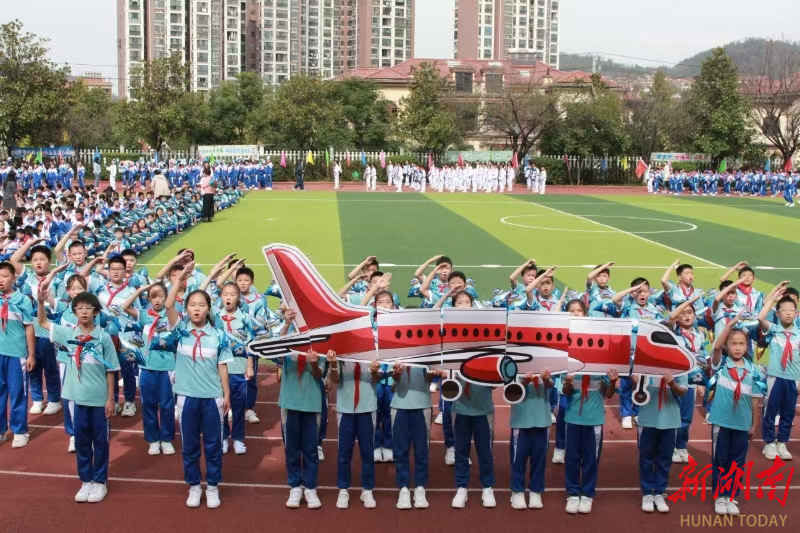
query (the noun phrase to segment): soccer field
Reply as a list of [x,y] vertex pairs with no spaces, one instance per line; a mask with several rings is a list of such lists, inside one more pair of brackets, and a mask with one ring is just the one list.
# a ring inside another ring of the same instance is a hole
[[510,271],[531,257],[541,266],[558,265],[556,277],[558,287],[582,288],[587,273],[597,264],[613,261],[611,285],[618,290],[627,287],[633,278],[644,275],[655,288],[665,268],[678,258],[695,266],[696,286],[705,290],[719,286],[718,278],[727,268],[743,259],[756,269],[759,289],[766,290],[782,280],[791,280],[800,269],[800,219],[778,199],[719,197],[673,197],[593,195],[400,194],[392,193],[271,191],[249,193],[236,208],[219,213],[213,224],[201,225],[138,259],[153,274],[181,248],[192,248],[205,271],[225,254],[234,251],[256,271],[256,287],[265,291],[271,277],[260,247],[277,242],[298,246],[308,256],[337,291],[345,282],[347,273],[367,255],[377,255],[383,271],[393,272],[393,288],[407,304],[407,287],[417,266],[436,254],[449,255],[456,268],[475,280],[480,299],[488,300],[494,288],[507,288]]

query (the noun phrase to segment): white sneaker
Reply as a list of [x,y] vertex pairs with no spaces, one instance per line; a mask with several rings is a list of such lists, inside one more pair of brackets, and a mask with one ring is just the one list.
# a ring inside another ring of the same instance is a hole
[[34,401],[29,411],[30,414],[35,415],[42,414],[42,413],[44,409],[44,402],[42,401]]
[[633,418],[633,422],[638,426],[639,422],[638,415],[635,415]]
[[709,421],[710,413],[707,413],[704,418],[704,424],[709,425],[710,423]]
[[653,495],[643,495],[641,510],[647,513],[651,513],[655,512],[654,499]]
[[452,502],[452,508],[464,508],[468,499],[468,494],[467,489],[462,487],[463,488],[458,488],[457,492]]
[[372,509],[376,507],[376,502],[374,498],[372,490],[362,490],[361,494],[360,499],[363,503],[365,508]]
[[455,462],[455,454],[454,447],[449,447],[446,449],[445,458],[445,464],[448,466],[453,466]]
[[564,464],[565,462],[565,450],[556,448],[554,451],[553,457],[552,459],[552,463],[557,464]]
[[780,415],[776,415],[774,424],[775,426],[779,426],[780,420]]
[[92,482],[87,482],[82,484],[81,488],[75,496],[75,501],[80,503],[87,502],[90,494],[92,490]]
[[118,380],[118,386],[120,387],[124,387],[124,378],[123,380],[122,378]]
[[68,449],[68,453],[75,453],[75,437],[71,436],[69,440]]
[[57,413],[61,411],[62,407],[60,402],[48,402],[46,407],[43,412],[44,415],[52,415]]
[[158,442],[154,442],[149,444],[148,455],[154,456],[159,455],[161,454],[161,450],[160,443]]
[[483,488],[482,495],[482,502],[484,507],[488,508],[492,508],[496,507],[496,501],[493,493],[493,489],[491,487]]
[[176,453],[173,444],[170,442],[166,442],[162,441],[160,444],[161,450],[163,454],[168,455],[173,455]]
[[227,454],[229,450],[229,443],[228,439],[223,439],[222,444],[222,451],[223,455]]
[[22,448],[28,445],[29,439],[29,434],[15,434],[12,444],[12,448]]
[[737,501],[734,501],[726,500],[727,512],[728,515],[732,515],[735,516],[740,514]]
[[677,448],[673,450],[672,459],[672,463],[681,463],[683,462],[681,457],[680,452]]
[[782,442],[778,442],[776,447],[777,455],[783,460],[788,461],[792,460],[792,456],[786,447],[786,444]]
[[382,448],[375,448],[374,451],[374,462],[377,463],[383,462]]
[[715,502],[715,507],[714,507],[716,515],[727,515],[728,513],[727,498],[718,498]]
[[88,503],[98,503],[104,500],[107,493],[107,486],[103,483],[93,483],[92,488],[87,500]]
[[245,418],[248,423],[255,424],[259,423],[260,421],[255,412],[251,409],[245,411]]
[[400,491],[396,507],[399,509],[404,510],[411,509],[410,493],[408,487],[403,487]]
[[200,485],[195,485],[190,487],[189,491],[189,495],[186,501],[187,507],[194,508],[199,507],[200,505],[202,494],[202,490]]
[[303,498],[303,489],[299,487],[290,489],[289,497],[286,503],[286,507],[295,509],[300,507],[300,504]]
[[424,487],[418,485],[414,492],[414,507],[418,509],[423,509],[428,508],[429,504],[426,498],[426,492]]
[[438,386],[436,382],[431,382],[429,389],[431,393],[434,393],[438,391]]
[[232,423],[233,418],[233,414],[232,409],[228,411],[228,413],[227,418],[229,423]]
[[532,509],[539,509],[543,508],[543,501],[542,503],[541,493],[531,492],[529,498],[528,507]]
[[340,489],[337,500],[336,505],[337,509],[347,509],[349,506],[349,492],[345,489]]
[[528,509],[525,500],[525,496],[523,492],[513,492],[511,496],[511,505],[513,509],[522,510]]
[[622,418],[621,427],[628,430],[632,429],[633,426],[632,421],[632,417],[628,416]]
[[679,452],[681,460],[684,463],[689,463],[689,453],[687,449],[680,449]]
[[587,514],[591,513],[593,500],[594,499],[583,496],[581,496],[579,505],[578,512],[582,514]]
[[318,446],[318,458],[319,462],[325,461],[324,460],[325,458],[322,447],[320,446]]
[[580,498],[576,496],[572,496],[567,498],[566,506],[565,511],[569,514],[577,514],[580,502]]
[[442,425],[443,423],[443,414],[440,412],[436,417],[434,421],[435,424]]
[[556,424],[557,422],[557,418],[555,414],[551,412],[551,422],[552,424]]
[[762,452],[763,454],[768,460],[773,461],[778,456],[776,442],[772,442],[765,445]]
[[241,441],[234,440],[233,442],[233,446],[235,454],[240,455],[244,455],[247,451],[247,449],[245,443]]
[[135,416],[136,412],[136,408],[134,402],[125,402],[122,411],[121,416],[126,417],[131,417]]
[[382,448],[382,452],[383,462],[393,462],[393,450],[388,448]]
[[670,509],[665,500],[664,495],[655,495],[654,500],[655,506],[659,513],[668,513]]
[[310,509],[319,509],[322,505],[318,497],[316,490],[304,489],[304,497],[307,503],[307,507]]

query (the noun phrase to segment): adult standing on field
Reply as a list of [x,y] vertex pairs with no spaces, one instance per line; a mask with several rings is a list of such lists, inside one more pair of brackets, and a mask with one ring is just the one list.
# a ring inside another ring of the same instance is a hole
[[296,182],[292,189],[295,190],[304,190],[304,173],[303,162],[302,160],[298,160],[295,171]]
[[100,160],[99,156],[94,158],[93,166],[94,184],[94,188],[97,189],[99,185],[100,180],[102,171],[102,168],[100,164]]
[[16,179],[16,171],[10,170],[2,186],[2,209],[8,211],[11,219],[14,217],[17,206],[17,197],[18,187]]
[[214,212],[214,197],[216,185],[212,175],[212,171],[210,167],[204,165],[203,174],[199,182],[202,199],[202,214],[201,221],[210,222],[213,220]]
[[539,194],[541,195],[545,194],[545,190],[547,177],[547,172],[545,167],[541,167],[540,172],[540,177],[539,182],[540,180]]

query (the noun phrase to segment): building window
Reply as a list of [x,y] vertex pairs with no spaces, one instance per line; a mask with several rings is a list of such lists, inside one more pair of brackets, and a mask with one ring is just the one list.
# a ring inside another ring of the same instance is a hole
[[455,72],[456,87],[456,91],[459,92],[472,93],[472,84],[473,74],[469,72]]
[[498,73],[492,73],[490,74],[486,74],[484,75],[486,86],[486,91],[491,94],[497,94],[503,91],[503,75]]

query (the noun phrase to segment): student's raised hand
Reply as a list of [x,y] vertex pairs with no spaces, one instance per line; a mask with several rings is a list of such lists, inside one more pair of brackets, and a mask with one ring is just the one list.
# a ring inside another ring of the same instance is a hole
[[306,356],[308,363],[313,364],[317,364],[319,361],[319,355],[312,349],[310,349],[307,354]]
[[671,268],[672,269],[678,268],[676,267],[679,266],[681,262],[679,258],[672,263]]
[[375,360],[370,363],[369,368],[369,369],[371,373],[375,373],[379,371],[380,367],[380,365],[379,361]]
[[289,308],[284,311],[284,317],[285,321],[287,324],[291,324],[295,319],[297,315],[297,311],[291,308]]
[[675,380],[674,376],[669,372],[667,371],[668,372],[664,372],[663,377],[664,380],[667,385],[672,385]]
[[637,374],[632,374],[631,377],[632,383],[637,386],[640,379],[641,376]]
[[372,255],[367,257],[366,257],[364,261],[362,261],[362,264],[366,265],[377,261],[377,257]]
[[402,363],[396,362],[393,366],[393,372],[396,374],[402,374],[402,373],[405,369],[405,365]]
[[565,376],[563,380],[563,383],[571,386],[574,382],[574,376],[573,374],[569,374]]
[[434,271],[435,273],[439,273],[445,270],[450,267],[450,265],[445,263],[444,263],[435,267]]
[[337,357],[336,353],[332,350],[329,350],[326,355],[326,361],[329,363],[333,363],[336,361]]
[[186,264],[181,272],[180,277],[180,281],[184,281],[188,280],[191,276],[194,270],[195,266],[195,261],[191,261]]
[[551,277],[555,271],[558,267],[556,266],[552,266],[545,271],[544,277]]
[[741,308],[731,322],[734,325],[741,321],[743,315],[745,311],[745,308]]
[[619,376],[617,370],[613,368],[609,368],[611,369],[608,369],[606,374],[610,381],[614,382],[615,381],[619,379]]
[[38,289],[37,300],[42,304],[47,301],[50,295],[49,286],[49,282],[46,278],[45,280],[41,282]]
[[748,264],[747,261],[739,261],[733,268],[737,270],[745,267],[749,265]]
[[630,294],[631,293],[635,293],[639,291],[644,288],[647,284],[646,282],[645,282],[633,287],[632,287],[628,290]]
[[428,264],[433,263],[445,256],[442,255],[437,255],[428,260]]
[[437,369],[435,372],[435,374],[439,377],[443,379],[447,379],[448,377],[448,371],[445,369]]
[[386,273],[378,280],[377,285],[380,290],[387,290],[390,285],[391,280],[392,278],[392,274],[390,273]]
[[549,370],[550,369],[545,369],[541,374],[542,379],[545,380],[550,380],[551,378],[551,374]]

